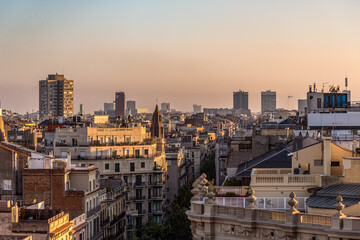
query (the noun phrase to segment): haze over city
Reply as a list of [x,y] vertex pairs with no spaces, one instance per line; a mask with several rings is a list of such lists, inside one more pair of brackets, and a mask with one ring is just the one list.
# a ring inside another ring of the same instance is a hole
[[349,84],[355,97],[360,94],[360,70],[358,66],[360,59],[360,27],[360,1],[206,1],[105,1],[100,4],[95,1],[63,1],[59,2],[37,1],[2,2],[0,10],[0,66],[1,78],[0,98],[4,108],[23,113],[38,110],[38,81],[44,79],[51,73],[64,73],[66,78],[74,80],[75,113],[80,103],[84,103],[86,113],[102,108],[104,102],[113,101],[115,91],[125,91],[128,99],[136,100],[138,106],[152,111],[156,102],[170,102],[175,109],[190,111],[194,102],[205,107],[232,107],[232,92],[241,89],[249,92],[249,106],[252,111],[260,111],[260,92],[270,88],[278,93],[278,107],[288,107],[287,96],[292,95],[289,108],[297,108],[297,98],[304,98],[309,84],[317,81],[319,89],[324,82],[344,86],[345,74],[349,79]]

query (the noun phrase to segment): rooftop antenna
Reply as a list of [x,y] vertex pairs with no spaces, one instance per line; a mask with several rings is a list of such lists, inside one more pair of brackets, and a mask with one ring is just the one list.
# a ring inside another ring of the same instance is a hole
[[348,85],[348,80],[347,75],[346,73],[345,82],[345,87],[347,91]]
[[328,82],[325,82],[321,85],[323,85],[322,88],[322,92],[324,92],[325,83],[326,84],[328,84]]

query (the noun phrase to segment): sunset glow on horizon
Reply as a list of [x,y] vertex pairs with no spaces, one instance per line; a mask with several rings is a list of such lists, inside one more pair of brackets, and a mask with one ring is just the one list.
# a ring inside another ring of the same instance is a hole
[[125,91],[127,100],[136,100],[138,107],[153,110],[156,102],[171,102],[171,108],[190,112],[193,104],[200,104],[204,107],[232,107],[232,92],[242,89],[249,92],[249,106],[252,111],[260,111],[260,92],[269,89],[277,91],[278,107],[287,108],[289,95],[293,96],[289,103],[290,108],[297,108],[297,99],[305,97],[309,84],[316,82],[320,89],[324,83],[340,85],[343,90],[345,76],[349,77],[349,86],[354,96],[360,95],[360,1],[272,1],[205,0],[201,1],[69,1],[12,1],[0,3],[0,84],[0,99],[3,108],[23,113],[38,110],[38,81],[44,79],[51,73],[63,73],[67,79],[74,79],[75,109],[77,113],[79,104],[84,103],[86,112],[102,109],[103,103],[114,101],[115,91]]

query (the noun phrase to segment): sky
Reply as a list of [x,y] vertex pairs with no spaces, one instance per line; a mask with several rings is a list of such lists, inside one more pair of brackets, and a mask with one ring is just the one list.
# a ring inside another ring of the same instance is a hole
[[104,102],[113,102],[116,91],[125,91],[127,100],[136,100],[138,108],[154,109],[156,102],[171,102],[171,108],[190,112],[193,104],[200,104],[204,107],[216,107],[231,108],[233,92],[241,89],[249,92],[249,104],[252,111],[260,111],[260,92],[269,89],[277,91],[277,107],[297,108],[297,99],[306,97],[308,86],[316,82],[319,88],[333,84],[344,86],[344,77],[348,76],[353,100],[360,100],[360,1],[345,0],[271,0],[182,0],[94,1],[90,0],[78,1],[10,1],[0,0],[0,98],[3,108],[22,113],[38,110],[38,81],[44,79],[51,73],[64,73],[66,78],[74,80],[75,110],[79,110],[79,104],[84,104],[86,112],[102,109]]

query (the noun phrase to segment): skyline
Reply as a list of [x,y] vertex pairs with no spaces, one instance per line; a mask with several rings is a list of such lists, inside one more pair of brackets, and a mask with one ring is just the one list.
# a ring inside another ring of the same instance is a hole
[[240,89],[249,92],[249,108],[255,112],[260,110],[260,92],[269,89],[277,92],[278,107],[287,107],[287,96],[292,95],[290,107],[297,108],[297,99],[305,97],[309,85],[316,82],[320,90],[324,82],[339,85],[344,89],[344,79],[347,74],[354,101],[360,93],[360,71],[357,66],[360,61],[360,31],[358,27],[360,3],[356,1],[301,1],[251,1],[229,1],[165,2],[157,1],[123,2],[107,1],[100,4],[90,1],[51,3],[44,1],[29,2],[21,1],[0,4],[0,30],[5,33],[0,35],[0,64],[1,78],[0,98],[3,108],[22,113],[38,109],[38,82],[53,73],[64,73],[67,79],[74,80],[75,113],[83,103],[87,113],[104,108],[102,103],[114,101],[116,91],[125,91],[128,100],[136,100],[138,108],[148,108],[151,112],[157,102],[171,102],[171,108],[190,112],[193,104],[201,104],[203,108],[221,107],[232,108],[232,93]]

